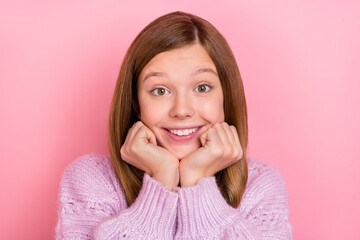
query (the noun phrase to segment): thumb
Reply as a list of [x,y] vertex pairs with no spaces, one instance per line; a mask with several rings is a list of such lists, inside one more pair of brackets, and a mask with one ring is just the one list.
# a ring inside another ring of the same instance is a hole
[[218,140],[218,135],[216,130],[214,128],[210,128],[202,134],[200,138],[201,144],[204,148],[207,145],[209,147],[217,144],[219,139]]
[[208,131],[205,131],[200,137],[200,142],[202,147],[204,147],[206,144],[208,140]]
[[145,129],[146,133],[146,137],[149,143],[150,143],[157,146],[156,138],[154,134],[150,129],[146,127]]

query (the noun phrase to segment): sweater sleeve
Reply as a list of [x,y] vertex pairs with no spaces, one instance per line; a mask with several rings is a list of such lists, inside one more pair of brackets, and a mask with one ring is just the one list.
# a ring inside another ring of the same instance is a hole
[[178,197],[176,193],[169,191],[162,185],[145,173],[142,188],[135,202],[128,208],[122,190],[121,190],[110,165],[109,160],[102,157],[96,156],[86,155],[73,162],[65,171],[63,175],[60,187],[59,202],[59,216],[56,231],[56,239],[172,239],[175,233],[176,213]]
[[286,185],[280,173],[273,167],[267,165],[260,168],[250,170],[256,172],[249,180],[241,204],[237,210],[228,205],[217,186],[215,177],[207,177],[200,180],[197,185],[187,188],[179,189],[178,226],[175,239],[266,239],[270,240],[277,239],[281,240],[292,239],[292,231],[288,216],[288,205]]

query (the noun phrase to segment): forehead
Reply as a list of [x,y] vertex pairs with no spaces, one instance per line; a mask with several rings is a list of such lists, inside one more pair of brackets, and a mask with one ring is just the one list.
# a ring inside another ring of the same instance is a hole
[[199,44],[193,44],[160,53],[153,57],[149,62],[143,69],[140,75],[140,79],[143,79],[145,75],[151,72],[162,72],[181,71],[192,71],[202,69],[207,69],[212,70],[217,75],[216,67],[211,58],[207,52],[204,47]]

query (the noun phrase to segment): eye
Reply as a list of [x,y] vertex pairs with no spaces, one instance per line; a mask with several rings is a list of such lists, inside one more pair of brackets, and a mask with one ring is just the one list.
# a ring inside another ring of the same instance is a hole
[[205,84],[200,84],[202,85],[198,85],[195,89],[196,92],[205,93],[203,92],[208,92],[211,88],[209,85]]
[[164,88],[156,88],[154,89],[150,92],[156,96],[161,96],[169,93],[169,91]]

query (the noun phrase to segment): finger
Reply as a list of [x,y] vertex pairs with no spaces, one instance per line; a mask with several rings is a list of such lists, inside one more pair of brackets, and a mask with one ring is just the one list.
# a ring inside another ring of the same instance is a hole
[[203,133],[201,134],[200,138],[201,146],[204,147],[206,145],[208,137],[208,133],[209,129],[208,129]]
[[235,139],[235,143],[236,145],[239,149],[238,159],[241,159],[243,155],[243,152],[239,137],[237,130],[234,126],[230,126],[230,128],[232,131],[233,135]]
[[209,128],[200,136],[200,140],[203,147],[206,145],[216,144],[216,142],[219,142],[219,137],[217,133],[217,131],[213,126]]
[[142,121],[140,121],[138,122],[140,127],[139,126],[139,131],[142,127],[146,132],[147,136],[145,137],[149,140],[147,141],[153,144],[156,145],[157,145],[156,137],[154,133],[152,132],[150,128],[145,125]]
[[133,125],[128,131],[127,136],[126,135],[125,141],[123,145],[127,145],[131,143],[134,138],[134,137],[142,125],[145,125],[140,121],[139,121],[134,124]]
[[229,141],[229,144],[234,145],[236,144],[236,141],[233,133],[229,125],[225,122],[224,122],[221,124],[223,128],[226,133],[227,137]]
[[237,146],[231,129],[229,125],[225,122],[221,123],[222,130],[221,135],[222,133],[223,145],[223,155],[227,157],[229,161],[232,161],[230,160],[238,157],[239,150],[240,151],[238,146]]
[[145,127],[147,129],[145,129],[147,134],[147,138],[150,143],[156,145],[157,145],[156,137],[155,135],[149,128]]
[[147,143],[151,143],[155,145],[157,145],[156,142],[156,138],[154,134],[149,128],[144,125],[142,126],[141,126],[135,135],[134,138],[138,138],[142,139]]
[[236,128],[234,127],[236,126],[230,126],[230,129],[232,133],[236,146],[237,145],[241,147],[241,146],[238,133]]
[[225,129],[224,128],[223,124],[221,123],[217,123],[214,126],[215,131],[216,129],[217,138],[218,136],[218,141],[222,143],[223,146],[228,146],[230,143],[229,138],[228,140],[228,136]]

